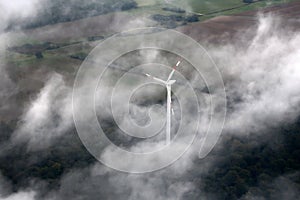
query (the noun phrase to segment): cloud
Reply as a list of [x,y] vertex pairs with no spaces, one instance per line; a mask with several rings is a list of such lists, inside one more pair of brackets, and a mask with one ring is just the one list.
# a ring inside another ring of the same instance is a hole
[[299,34],[287,31],[283,34],[281,29],[280,22],[277,17],[271,16],[260,16],[259,21],[259,25],[256,31],[256,36],[245,46],[237,46],[240,44],[231,44],[211,50],[212,55],[215,59],[221,69],[224,80],[229,101],[229,108],[227,118],[226,131],[240,133],[241,131],[245,133],[256,132],[270,127],[279,126],[284,123],[293,121],[299,115],[300,95],[300,88],[296,86],[300,84],[300,71],[298,66],[300,61],[300,52],[299,48],[300,42],[300,38]]
[[34,200],[35,198],[36,193],[32,191],[21,191],[16,193],[12,193],[12,185],[0,172],[0,200]]
[[[256,35],[252,40],[242,46],[238,43],[225,45],[220,47],[210,46],[209,52],[219,65],[226,87],[229,103],[227,121],[225,128],[224,133],[232,133],[240,135],[247,133],[258,133],[267,128],[279,126],[285,123],[293,121],[299,114],[300,94],[300,82],[300,72],[298,67],[300,55],[299,47],[300,43],[300,37],[298,34],[286,31],[284,36],[281,33],[281,27],[278,21],[272,16],[260,16],[259,21],[259,26],[255,29]],[[62,180],[61,185],[62,185],[56,198],[61,199],[68,197],[76,198],[80,199],[88,196],[90,199],[94,199],[105,196],[111,191],[115,192],[107,197],[115,198],[138,199],[183,199],[186,192],[195,192],[195,185],[188,180],[184,181],[188,171],[194,167],[194,160],[197,159],[197,154],[192,153],[200,147],[196,145],[197,146],[175,163],[167,168],[156,172],[140,175],[126,174],[117,172],[103,166],[96,165],[89,169],[74,171],[66,175]],[[104,158],[118,160],[122,165],[122,158],[118,157],[113,150],[107,149],[103,153]],[[208,159],[200,170],[204,175],[207,169],[212,165],[217,164],[216,160]],[[140,143],[133,146],[134,150],[154,147],[149,143]],[[281,196],[286,197],[284,191],[276,189]],[[154,164],[152,163],[141,163],[141,166]],[[80,187],[83,179],[84,187]],[[75,188],[73,190],[74,183],[78,183]],[[206,194],[201,194],[205,198]]]
[[58,74],[54,73],[49,79],[35,100],[31,102],[25,113],[23,115],[18,128],[14,134],[14,142],[18,143],[22,141],[28,141],[28,150],[36,150],[45,148],[49,147],[52,143],[54,139],[59,137],[67,131],[71,127],[72,123],[71,94],[71,90],[65,83],[62,76]]
[[136,175],[117,172],[96,164],[92,167],[84,169],[73,171],[65,175],[61,181],[61,186],[59,191],[49,194],[49,198],[52,198],[56,200],[69,199],[83,199],[87,198],[93,200],[104,198],[107,199],[123,199],[134,200],[138,199],[151,200],[156,199],[161,200],[165,199],[170,200],[177,199],[181,199],[186,192],[193,190],[194,186],[190,182],[182,181],[176,178],[175,174],[169,172],[166,174],[162,172],[153,173],[145,175]]
[[[238,44],[227,44],[226,46],[210,47],[209,51],[218,64],[223,75],[229,101],[229,110],[225,132],[240,134],[255,132],[273,126],[292,121],[299,114],[300,90],[298,86],[300,81],[300,71],[298,65],[300,61],[300,38],[299,34],[287,33],[282,35],[277,21],[271,16],[261,16],[259,25],[256,31],[256,35],[245,47]],[[198,150],[198,145],[172,166],[158,172],[141,175],[136,175],[120,173],[102,166],[96,165],[89,168],[75,170],[67,174],[61,179],[60,188],[48,196],[55,199],[98,199],[102,197],[113,199],[123,198],[132,200],[139,199],[185,199],[183,195],[196,189],[192,182],[183,180],[190,169],[194,167],[194,160],[197,156],[194,150]],[[17,144],[23,141],[28,142],[28,150],[38,150],[46,148],[54,144],[55,139],[61,137],[72,126],[71,103],[71,90],[66,84],[62,76],[54,72],[38,95],[25,110],[13,139]],[[0,1],[0,5],[6,9],[7,16],[3,14],[5,23],[2,27],[6,27],[9,20],[20,17],[29,17],[35,10],[36,1],[28,1],[21,3],[3,3],[9,1]],[[34,199],[35,192],[20,192],[4,198],[9,200],[14,199]],[[136,151],[153,148],[151,143],[140,143],[132,147]],[[104,157],[119,160],[122,165],[122,159],[117,156],[109,149],[102,153]],[[136,20],[123,27],[138,27],[143,25],[142,21]],[[145,54],[147,60],[153,60],[157,55]],[[208,162],[201,170],[206,173],[205,168],[212,163]],[[141,163],[141,165],[150,165],[155,163]],[[3,90],[9,88],[3,86]],[[210,97],[204,96],[205,100]],[[206,121],[200,123],[205,125]],[[87,114],[82,111],[83,115]]]
[[15,193],[7,197],[0,197],[0,200],[34,200],[35,198],[35,194],[36,196],[35,192],[31,191],[27,192],[21,192]]
[[38,10],[40,6],[41,0],[28,0],[24,1],[14,0],[6,1],[8,0],[0,0],[0,7],[1,11],[0,15],[1,19],[0,26],[0,32],[6,29],[9,24],[10,23],[17,20],[29,18],[33,17],[36,15]]

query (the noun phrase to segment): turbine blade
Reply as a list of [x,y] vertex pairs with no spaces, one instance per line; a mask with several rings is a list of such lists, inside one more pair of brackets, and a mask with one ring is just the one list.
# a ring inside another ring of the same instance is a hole
[[174,65],[173,69],[169,75],[169,76],[167,80],[167,82],[171,79],[174,74],[176,70],[176,66],[177,67],[180,65],[181,61],[180,59],[175,66]]
[[153,79],[164,84],[167,84],[167,82],[162,80],[163,79],[161,79],[154,77],[153,78]]
[[167,78],[167,82],[171,79],[175,71],[175,69],[173,69],[169,75],[168,80]]
[[172,115],[175,115],[174,110],[175,109],[171,108]]
[[164,84],[167,84],[167,82],[162,80],[163,79],[160,79],[149,74],[145,73],[146,76],[151,78],[155,80]]

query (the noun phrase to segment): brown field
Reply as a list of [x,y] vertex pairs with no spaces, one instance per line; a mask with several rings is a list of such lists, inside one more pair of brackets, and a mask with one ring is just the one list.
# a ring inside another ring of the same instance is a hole
[[[230,16],[221,16],[213,18],[203,22],[194,23],[183,27],[178,28],[178,30],[190,36],[198,41],[205,42],[226,42],[231,41],[235,39],[238,33],[247,31],[251,30],[249,28],[257,26],[258,22],[258,13],[265,14],[265,15],[270,14],[277,16],[284,21],[283,26],[287,27],[292,30],[300,30],[300,19],[299,21],[300,13],[300,2],[291,3],[282,5],[278,5],[263,9],[259,11],[250,11]],[[251,31],[248,35],[251,36]]]

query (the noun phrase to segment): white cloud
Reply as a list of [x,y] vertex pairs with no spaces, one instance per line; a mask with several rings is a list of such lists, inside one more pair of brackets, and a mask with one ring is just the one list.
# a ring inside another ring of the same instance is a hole
[[71,89],[66,86],[62,76],[58,74],[53,74],[50,79],[46,82],[45,87],[41,91],[37,98],[30,104],[22,118],[20,125],[18,129],[15,133],[14,142],[25,141],[29,141],[28,148],[32,150],[43,148],[47,148],[52,143],[54,139],[60,136],[68,130],[71,126],[72,122],[71,93]]
[[32,191],[28,191],[30,192],[19,192],[11,195],[7,197],[0,197],[0,200],[33,200],[35,199],[35,195],[36,193]]
[[255,38],[251,41],[249,46],[228,45],[217,49],[213,49],[212,53],[221,68],[225,83],[228,97],[232,100],[231,107],[227,116],[226,130],[238,133],[242,132],[246,133],[253,132],[272,126],[277,126],[283,123],[292,121],[299,114],[300,96],[300,88],[296,86],[300,85],[300,72],[299,68],[300,58],[300,52],[299,48],[300,42],[300,36],[295,33],[289,33],[288,29],[283,36],[277,18],[269,16],[261,16]]
[[36,15],[38,10],[40,6],[41,0],[28,0],[24,1],[16,0],[0,0],[0,11],[1,9],[0,16],[1,19],[0,24],[0,31],[5,30],[3,29],[7,28],[8,23],[12,21],[13,20],[17,20],[22,18],[26,18],[33,17]]
[[[256,31],[256,37],[252,40],[248,46],[240,46],[240,44],[229,44],[226,46],[209,49],[212,55],[220,65],[222,74],[226,84],[227,94],[231,101],[225,131],[240,134],[259,131],[272,126],[278,126],[283,123],[289,122],[296,118],[299,113],[300,95],[300,68],[298,67],[300,62],[300,36],[292,33],[281,34],[279,25],[277,25],[276,18],[261,16],[259,25]],[[90,172],[91,178],[87,179],[89,185],[85,185],[85,189],[82,194],[86,192],[92,191],[96,188],[97,180],[104,176],[110,178],[106,184],[115,191],[117,196],[128,195],[128,199],[182,199],[182,195],[188,191],[193,191],[194,185],[188,182],[176,182],[176,177],[183,175],[193,167],[193,160],[197,158],[195,153],[188,153],[173,165],[163,170],[153,173],[140,175],[120,174],[102,166],[95,166]],[[118,160],[122,166],[122,159],[117,156],[109,148],[103,154],[106,158]],[[63,184],[70,185],[74,182],[74,174],[68,174],[63,181]],[[211,160],[203,165],[203,169],[199,169],[204,173],[214,161]],[[148,147],[139,144],[132,148],[142,148]],[[154,163],[141,163],[141,165],[150,165]],[[178,193],[174,192],[174,187],[175,189]]]

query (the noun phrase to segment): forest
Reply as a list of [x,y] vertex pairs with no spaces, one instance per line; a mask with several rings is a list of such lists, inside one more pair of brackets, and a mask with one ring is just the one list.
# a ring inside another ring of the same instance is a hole
[[[300,119],[296,122],[263,134],[254,133],[246,138],[232,135],[225,135],[220,139],[219,144],[220,148],[215,148],[213,152],[206,158],[202,160],[195,160],[195,167],[183,178],[196,184],[200,194],[204,191],[207,193],[218,194],[216,198],[229,200],[238,199],[244,195],[249,191],[253,191],[262,195],[267,199],[272,199],[276,189],[272,183],[273,178],[278,177],[284,174],[289,174],[296,185],[294,186],[300,189],[300,174],[296,172],[300,167]],[[32,153],[26,153],[25,145],[21,145],[5,150],[11,152],[9,153],[0,155],[0,167],[3,175],[12,181],[15,191],[26,186],[26,181],[34,178],[45,180],[50,188],[54,188],[58,187],[61,176],[71,170],[83,168],[97,162],[87,151],[82,144],[77,135],[75,129],[72,130],[55,145],[45,150]],[[14,128],[2,122],[0,126],[1,136],[1,143],[5,143],[11,134]],[[199,170],[206,161],[211,158],[216,159],[218,164],[213,166],[206,175],[201,174]],[[192,194],[186,193],[186,199],[198,199],[197,193]],[[38,157],[41,158],[39,162],[30,164]],[[107,129],[107,131],[113,131],[113,129]]]

